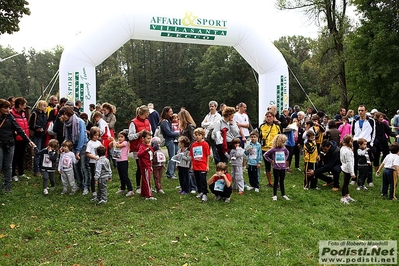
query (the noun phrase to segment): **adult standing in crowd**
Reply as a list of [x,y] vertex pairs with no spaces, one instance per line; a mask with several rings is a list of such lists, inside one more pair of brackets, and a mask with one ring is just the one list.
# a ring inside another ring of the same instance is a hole
[[194,131],[196,127],[196,124],[193,119],[189,112],[186,110],[181,110],[178,114],[179,122],[179,126],[181,134],[179,135],[184,136],[185,136],[189,139],[190,143],[190,146],[195,140],[194,135]]
[[148,103],[149,113],[148,119],[151,125],[152,136],[153,134],[154,136],[155,131],[160,120],[160,116],[158,112],[154,108],[154,104],[152,103]]
[[[18,169],[19,177],[24,177],[22,178],[30,179],[30,177],[26,176],[24,172],[24,165],[26,149],[26,142],[22,136],[16,135],[15,139],[15,143],[14,154],[12,164],[12,176],[15,182],[19,180],[19,179],[16,173]],[[14,106],[11,111],[11,114],[14,116],[15,120],[21,128],[25,133],[28,138],[30,138],[30,134],[29,130],[28,119],[26,115],[25,110],[27,103],[26,99],[22,97],[17,97],[14,102]]]
[[342,119],[345,115],[346,117],[346,110],[345,108],[341,108],[339,111],[339,113],[335,115],[334,120],[338,128],[343,122]]
[[284,115],[281,115],[278,113],[277,106],[273,105],[270,106],[266,109],[274,114],[275,123],[279,125],[280,127],[280,132],[282,132],[284,128],[285,128],[289,125],[288,124]]
[[[390,136],[396,138],[396,134],[395,133],[391,131],[390,127],[384,122],[384,114],[380,112],[376,112],[374,113],[375,125],[375,130],[376,130],[374,146],[375,151],[374,154],[374,159],[373,163],[375,171],[377,171],[380,164],[380,159],[381,157],[381,162],[383,161],[385,157],[389,154],[389,138]],[[381,156],[381,152],[382,154],[382,159]]]
[[217,111],[218,103],[215,101],[210,101],[208,105],[209,107],[209,112],[205,117],[201,123],[201,127],[205,129],[205,133],[206,139],[211,148],[215,163],[219,161],[218,155],[215,143],[212,139],[210,135],[210,137],[208,137],[210,132],[212,133],[214,128],[215,123],[221,120],[221,116]]
[[[367,142],[367,147],[374,151],[374,143],[376,130],[375,129],[375,121],[371,118],[366,115],[367,109],[365,105],[359,105],[358,110],[358,117],[353,120],[352,125],[353,147],[355,159],[355,174],[357,177],[358,156],[357,151],[359,147],[357,141],[360,138],[364,138]],[[367,181],[370,187],[374,186],[373,184],[372,173],[368,173]],[[356,185],[356,180],[353,180],[349,183],[352,185]]]
[[242,146],[243,148],[247,138],[249,138],[249,126],[250,128],[249,118],[247,114],[246,115],[247,106],[245,103],[241,102],[238,105],[238,110],[234,115],[234,120],[239,129],[240,133],[240,137],[239,138],[241,142],[241,148]]
[[60,120],[59,111],[63,106],[65,106],[68,101],[68,99],[64,97],[62,97],[59,102],[59,103],[55,109],[50,112],[50,119],[53,119],[54,123],[53,130],[56,134],[56,139],[58,140],[59,144],[60,145],[61,145],[65,138],[64,139],[63,130],[63,122]]
[[[0,169],[4,169],[4,180],[5,188],[7,192],[11,192],[12,174],[12,163],[14,155],[15,145],[15,132],[27,143],[32,147],[36,146],[28,137],[23,130],[16,121],[10,111],[11,103],[4,99],[0,99]],[[0,190],[1,188],[2,181],[0,182]]]
[[169,158],[166,173],[166,177],[169,178],[173,179],[177,179],[176,174],[175,176],[176,163],[172,160],[171,159],[177,152],[178,148],[177,146],[177,142],[175,142],[175,139],[179,137],[179,133],[172,130],[172,123],[173,109],[169,106],[165,106],[162,111],[161,114],[160,128],[164,138],[165,138],[165,146],[167,147],[168,153]]
[[70,140],[73,144],[73,148],[72,150],[75,155],[77,162],[73,167],[75,178],[77,178],[79,188],[83,189],[83,195],[89,194],[90,184],[90,178],[89,163],[86,157],[86,147],[88,140],[86,132],[86,126],[84,121],[75,114],[73,107],[69,106],[63,106],[59,112],[60,120],[64,123],[63,132],[65,140]]
[[291,114],[291,119],[294,120],[294,118],[298,118],[298,113],[300,110],[300,109],[299,105],[295,105],[293,109],[294,112]]
[[[399,110],[397,110],[396,114],[393,119],[393,123],[392,124],[394,128],[397,135],[399,135]],[[396,138],[396,142],[399,142],[399,138]]]
[[142,135],[145,130],[151,132],[152,127],[148,118],[150,113],[148,106],[143,105],[138,107],[136,111],[136,117],[132,119],[129,125],[128,138],[130,142],[130,152],[133,152],[133,156],[136,161],[137,168],[136,171],[136,192],[141,194],[140,182],[141,184],[141,171],[137,155],[139,147],[142,142]]
[[58,97],[54,95],[52,95],[51,97],[50,95],[48,106],[47,104],[46,113],[48,118],[50,117],[50,113],[55,107],[56,109],[56,107],[58,103]]
[[212,138],[215,142],[219,159],[219,161],[214,163],[224,162],[228,164],[228,158],[224,155],[229,152],[233,147],[232,140],[239,137],[240,133],[239,129],[234,120],[235,108],[226,106],[223,110],[222,118],[219,123],[214,123],[214,129],[212,133]]
[[[37,106],[32,113],[29,122],[29,128],[33,133],[33,141],[39,150],[45,148],[46,131],[47,121],[47,113],[46,115],[47,102],[43,100],[40,100],[37,105]],[[34,156],[34,170],[35,176],[41,176],[40,167],[40,155],[36,154]]]
[[[268,108],[268,110],[265,115],[263,122],[259,127],[259,141],[262,147],[262,153],[264,154],[269,150],[272,148],[272,142],[275,136],[276,136],[282,132],[280,125],[276,119],[275,118],[275,113]],[[272,179],[271,164],[271,163],[266,160],[263,155],[265,166],[266,175],[268,182],[268,187],[273,187]]]

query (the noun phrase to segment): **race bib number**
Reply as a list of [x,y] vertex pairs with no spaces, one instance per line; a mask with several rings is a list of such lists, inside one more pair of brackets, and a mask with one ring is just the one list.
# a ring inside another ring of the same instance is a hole
[[275,162],[278,164],[285,163],[286,159],[285,161],[285,153],[283,151],[279,151],[275,153]]
[[202,146],[196,146],[198,147],[194,147],[193,150],[193,156],[195,160],[201,160],[203,157],[203,153]]
[[43,159],[42,166],[47,168],[51,168],[52,167],[52,163],[50,159],[50,156],[47,154],[43,154]]
[[214,190],[217,191],[222,192],[224,191],[225,181],[224,179],[218,179],[215,183]]
[[164,154],[162,153],[164,152],[157,152],[157,159],[158,163],[162,163],[166,162],[166,159]]

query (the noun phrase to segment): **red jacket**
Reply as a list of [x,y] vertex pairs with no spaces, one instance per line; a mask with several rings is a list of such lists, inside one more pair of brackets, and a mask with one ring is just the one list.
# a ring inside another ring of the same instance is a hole
[[[142,143],[141,142],[137,155],[139,162],[140,169],[145,169],[152,168],[152,162],[154,154],[154,149],[153,151],[152,147],[146,145]],[[149,148],[149,149],[147,152],[147,148]]]
[[[141,131],[144,129],[151,131],[151,128],[150,123],[148,119],[143,119],[138,116],[130,121],[132,122],[130,123],[134,123],[136,129],[136,133],[140,132]],[[139,149],[139,147],[142,142],[142,138],[138,138],[138,139],[130,141],[130,152],[137,152]]]
[[[18,124],[29,138],[30,138],[30,133],[29,129],[28,120],[25,115],[25,111],[18,112],[15,108],[12,108],[11,113],[14,117],[15,119]],[[16,136],[16,141],[24,141],[24,140],[21,136],[17,135]]]

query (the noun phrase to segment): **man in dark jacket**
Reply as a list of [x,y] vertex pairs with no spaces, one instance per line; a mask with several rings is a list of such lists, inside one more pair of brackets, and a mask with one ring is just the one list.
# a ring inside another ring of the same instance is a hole
[[[339,179],[341,170],[340,153],[340,149],[334,141],[323,140],[321,146],[322,154],[322,158],[319,162],[316,170],[311,170],[306,174],[309,176],[315,175],[316,179],[320,179],[327,183],[323,186],[333,185],[333,191],[339,191]],[[332,172],[333,178],[324,174],[324,173],[328,172]]]

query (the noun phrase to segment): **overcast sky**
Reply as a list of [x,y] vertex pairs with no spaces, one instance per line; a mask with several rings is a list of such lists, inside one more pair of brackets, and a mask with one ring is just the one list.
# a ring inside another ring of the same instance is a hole
[[[66,46],[70,40],[90,26],[94,17],[100,17],[104,14],[115,11],[114,7],[123,0],[106,1],[102,0],[28,0],[31,12],[31,16],[24,16],[20,23],[20,31],[11,35],[5,34],[0,36],[0,44],[4,47],[9,46],[20,53],[24,48],[28,49],[32,47],[39,51],[52,49],[57,45]],[[238,10],[244,9],[249,11],[250,20],[257,19],[262,24],[262,28],[268,31],[271,41],[277,40],[281,36],[301,35],[314,38],[317,37],[317,29],[307,18],[301,11],[278,11],[274,4],[275,0],[257,1],[247,0],[238,3],[246,3],[246,6],[239,6]],[[207,4],[214,10],[229,8],[233,8],[234,1],[212,0],[201,0],[201,6]],[[169,2],[183,3],[185,2],[169,0]],[[138,9],[141,1],[137,1]],[[157,0],[150,1],[155,4]],[[258,3],[262,3],[260,7]],[[173,8],[173,4],[169,7]]]

